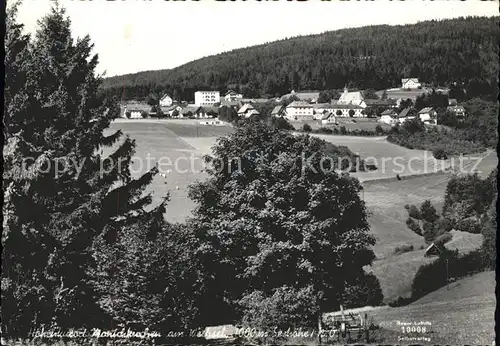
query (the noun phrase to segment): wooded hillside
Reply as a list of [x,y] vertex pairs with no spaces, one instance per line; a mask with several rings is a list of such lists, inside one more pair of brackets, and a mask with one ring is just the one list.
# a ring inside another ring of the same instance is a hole
[[411,25],[397,26],[382,25],[338,30],[316,35],[298,37],[231,51],[193,61],[170,70],[148,71],[108,78],[104,81],[103,90],[106,95],[116,95],[122,99],[143,98],[152,92],[159,93],[168,92],[176,99],[193,100],[194,91],[202,89],[215,89],[224,92],[229,88],[241,92],[247,97],[270,96],[287,93],[291,90],[321,90],[343,88],[345,84],[352,88],[373,88],[377,90],[400,86],[402,77],[417,77],[423,82],[433,85],[448,86],[456,82],[467,91],[467,98],[478,96],[496,98],[498,67],[497,49],[499,40],[498,17],[463,17],[455,19],[438,21],[427,21]]

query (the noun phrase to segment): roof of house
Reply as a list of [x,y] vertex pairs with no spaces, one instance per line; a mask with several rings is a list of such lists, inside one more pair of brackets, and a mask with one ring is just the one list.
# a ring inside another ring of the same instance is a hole
[[317,104],[313,104],[312,107],[316,109],[323,109],[323,108],[325,109],[330,108],[332,104],[328,103],[321,103]]
[[332,118],[334,120],[335,120],[335,116],[334,113],[330,112],[326,112],[322,115],[321,120],[326,120]]
[[388,105],[394,105],[398,102],[396,100],[390,99],[383,100],[377,99],[365,99],[364,102],[365,102],[367,106],[374,106],[379,105],[383,106]]
[[416,83],[420,82],[419,81],[418,78],[402,78],[402,84],[403,84],[411,80],[412,81]]
[[406,117],[407,117],[409,112],[412,109],[409,107],[404,109],[403,109],[398,116],[401,118]]
[[225,96],[230,95],[238,95],[238,93],[232,90],[228,90],[226,94],[225,95]]
[[381,116],[386,115],[397,115],[397,112],[396,111],[391,109],[386,109],[388,110],[384,110],[381,114]]
[[246,115],[249,116],[254,115],[258,115],[261,113],[259,112],[255,109],[251,109]]
[[287,108],[311,108],[314,107],[310,104],[306,102],[302,101],[294,101],[288,105]]
[[160,100],[162,100],[168,97],[170,97],[170,95],[166,93],[166,94],[163,95]]
[[330,108],[333,109],[362,109],[364,108],[358,105],[352,104],[347,104],[335,103],[337,104],[332,104]]
[[239,115],[241,113],[245,113],[254,109],[256,109],[249,103],[247,103],[243,105],[238,111]]
[[197,111],[203,107],[199,106],[189,105],[187,106],[181,110],[182,115],[183,114],[186,114],[190,112],[193,113],[199,112]]
[[217,90],[200,90],[198,91],[197,91],[194,93],[199,92],[212,92],[221,93]]
[[282,105],[278,105],[274,107],[271,113],[271,115],[275,115],[280,114],[283,110],[284,106]]
[[250,103],[265,103],[269,101],[269,99],[261,98],[243,98],[239,100],[238,101],[243,104]]
[[223,98],[222,100],[221,98],[220,106],[235,106],[239,107],[240,106],[240,102],[238,100],[230,101],[227,100]]
[[423,114],[428,113],[434,110],[433,109],[432,107],[425,107],[419,111],[418,114]]

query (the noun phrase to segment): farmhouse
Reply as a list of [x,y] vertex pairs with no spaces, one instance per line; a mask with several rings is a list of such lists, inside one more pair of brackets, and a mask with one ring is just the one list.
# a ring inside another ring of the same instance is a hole
[[198,106],[212,106],[218,103],[220,103],[220,95],[219,91],[198,91],[196,92],[195,93],[195,105]]
[[166,94],[160,99],[159,103],[160,107],[168,107],[172,105],[173,103],[173,99],[167,94]]
[[363,108],[367,107],[365,101],[364,103],[364,98],[361,92],[359,91],[353,92],[349,92],[347,88],[347,86],[337,102],[337,104],[340,104],[345,105],[350,104],[360,106]]
[[147,114],[147,112],[143,110],[139,109],[129,109],[125,108],[124,111],[124,117],[128,118],[135,119],[143,118],[142,114],[144,113]]
[[207,118],[212,117],[212,116],[208,114],[204,107],[199,106],[195,105],[189,105],[181,110],[181,117],[186,117],[203,118]]
[[393,125],[397,123],[398,121],[398,114],[395,110],[391,109],[387,109],[389,110],[386,110],[381,113],[380,122],[385,123],[389,125]]
[[271,113],[272,116],[276,116],[279,117],[283,116],[283,115],[285,111],[285,107],[282,105],[278,105],[274,107]]
[[171,117],[175,114],[180,115],[181,110],[182,112],[182,107],[178,105],[172,105],[170,106],[161,106],[160,108],[163,113]]
[[402,80],[402,84],[401,88],[404,89],[416,89],[421,88],[421,84],[418,79],[419,78],[403,78]]
[[359,105],[353,104],[340,104],[336,103],[338,104],[332,104],[331,111],[338,117],[366,117],[366,116],[363,111],[363,107]]
[[333,113],[325,111],[323,115],[322,114],[321,123],[324,124],[336,124],[336,118]]
[[247,118],[251,116],[252,115],[256,115],[261,114],[249,103],[245,103],[238,111],[238,116]]
[[286,107],[286,118],[293,121],[311,120],[313,119],[314,109],[312,105],[306,102],[302,101],[295,101],[291,103]]
[[413,112],[409,112],[413,109],[410,107],[403,109],[399,115],[398,116],[399,123],[402,124],[406,121],[409,120],[415,119],[416,117],[417,116],[413,115]]
[[435,256],[439,256],[439,255],[441,251],[437,245],[433,243],[427,247],[427,248],[424,255],[426,257]]
[[466,114],[465,108],[463,106],[455,105],[453,106],[449,106],[447,107],[447,111],[448,111],[455,114],[456,117],[464,117]]
[[418,112],[418,115],[421,121],[427,124],[432,124],[436,125],[437,123],[437,114],[435,110],[431,107],[425,107]]
[[237,101],[242,99],[243,97],[243,95],[236,92],[232,90],[230,90],[225,94],[224,99],[224,100],[229,101]]
[[366,104],[366,107],[380,107],[393,108],[397,108],[397,101],[394,99],[378,100],[380,99],[365,99],[363,104]]

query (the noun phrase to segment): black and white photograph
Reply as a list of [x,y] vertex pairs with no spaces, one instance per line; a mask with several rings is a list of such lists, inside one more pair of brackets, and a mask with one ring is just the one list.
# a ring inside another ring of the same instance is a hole
[[4,4],[3,193],[1,312],[1,344],[18,346],[205,345],[496,345],[497,175],[500,16],[499,1],[417,0],[400,1],[274,0],[9,0]]

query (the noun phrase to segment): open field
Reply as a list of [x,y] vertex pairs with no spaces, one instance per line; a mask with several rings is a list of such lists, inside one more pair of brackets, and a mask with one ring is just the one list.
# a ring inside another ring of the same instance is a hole
[[491,345],[494,339],[495,291],[495,271],[488,271],[464,278],[450,284],[448,288],[444,287],[427,295],[407,306],[395,308],[387,308],[378,310],[372,314],[375,322],[379,324],[385,329],[394,332],[393,336],[397,338],[405,336],[402,331],[398,321],[414,323],[423,322],[429,322],[425,333],[414,333],[407,336],[426,337],[430,338],[429,342],[384,339],[387,343],[410,344],[450,344]]
[[[415,273],[426,260],[420,247],[424,245],[423,239],[408,229],[405,223],[407,216],[404,204],[419,204],[428,198],[438,207],[442,205],[445,188],[451,174],[441,173],[424,176],[405,177],[401,180],[394,179],[396,173],[390,170],[397,168],[386,163],[386,172],[365,172],[354,173],[363,183],[364,189],[362,196],[367,204],[371,232],[379,239],[374,248],[377,259],[374,263],[372,269],[379,279],[387,302],[408,293]],[[135,139],[137,144],[136,156],[143,159],[151,156],[150,168],[162,157],[164,158],[160,170],[164,172],[170,169],[166,179],[156,175],[148,190],[153,192],[153,203],[159,203],[162,197],[170,192],[170,201],[167,207],[166,220],[181,222],[190,215],[195,205],[188,197],[187,186],[195,181],[206,179],[207,175],[203,172],[201,157],[209,153],[216,140],[215,135],[222,135],[234,130],[229,127],[215,127],[205,126],[198,138],[194,120],[128,120],[112,123],[111,129],[121,129]],[[424,151],[407,149],[387,142],[383,137],[366,137],[315,135],[338,145],[345,145],[365,158],[372,156],[377,158],[402,156],[407,161],[414,156],[422,158]],[[477,235],[465,234],[458,234],[451,242],[463,251],[469,251],[479,243]],[[496,156],[494,152],[483,160],[479,168],[489,172],[496,164]],[[397,256],[393,254],[395,246],[414,244],[415,251]],[[390,178],[386,180],[371,180],[369,179]],[[147,167],[143,166],[141,172],[145,172]],[[400,277],[396,282],[393,277]],[[475,240],[469,237],[476,236]],[[140,167],[135,167],[138,172]]]
[[298,130],[302,130],[304,124],[309,124],[312,129],[317,129],[321,127],[325,127],[333,129],[335,128],[340,131],[340,129],[343,125],[349,131],[357,130],[374,131],[378,124],[385,130],[389,130],[391,126],[384,123],[380,123],[374,118],[364,118],[354,119],[354,123],[352,118],[343,118],[337,117],[338,125],[330,124],[322,124],[320,120],[299,121],[289,122]]
[[[396,100],[401,98],[406,100],[407,98],[414,100],[420,95],[431,90],[422,89],[413,89],[409,90],[403,89],[391,89],[387,90],[387,98],[392,99],[396,99]],[[379,91],[375,93],[380,97],[382,96],[383,92],[383,90]]]

